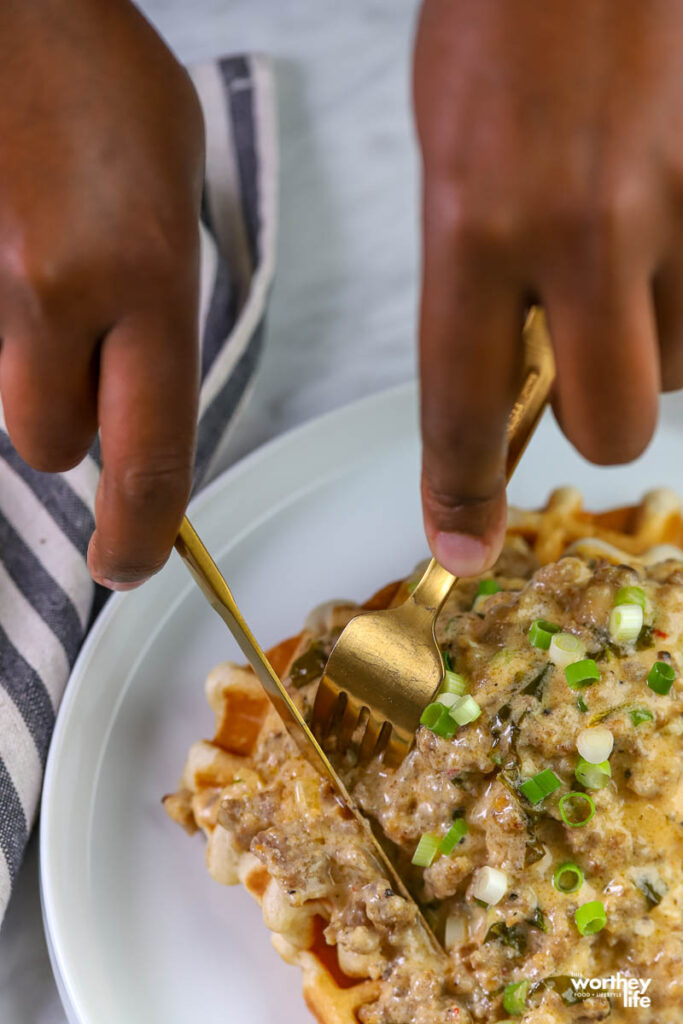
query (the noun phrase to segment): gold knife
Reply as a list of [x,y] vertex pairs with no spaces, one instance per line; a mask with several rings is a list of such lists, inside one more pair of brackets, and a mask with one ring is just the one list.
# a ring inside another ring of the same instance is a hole
[[412,896],[398,874],[372,830],[370,823],[361,812],[300,713],[245,621],[224,578],[189,520],[185,517],[174,545],[206,599],[227,625],[264,688],[273,705],[301,752],[319,773],[330,782],[341,801],[353,814],[377,863],[378,870],[390,880],[395,891],[415,906],[418,922],[435,954],[446,960],[446,955]]

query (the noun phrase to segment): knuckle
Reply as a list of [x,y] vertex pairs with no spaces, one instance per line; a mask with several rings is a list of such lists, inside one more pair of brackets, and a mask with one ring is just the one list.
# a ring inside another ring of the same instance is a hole
[[584,190],[570,198],[556,215],[556,220],[567,235],[576,237],[582,245],[594,251],[616,252],[643,224],[644,205],[638,190],[625,182],[611,187],[604,187],[588,193]]
[[184,506],[189,496],[191,477],[191,462],[188,458],[174,455],[166,455],[151,459],[141,464],[133,463],[123,468],[119,480],[120,491],[126,503],[135,509],[162,506]]
[[23,242],[16,241],[5,249],[5,271],[13,285],[19,292],[30,309],[42,311],[50,306],[62,283],[57,261],[38,249]]
[[458,242],[463,249],[473,252],[492,252],[507,249],[518,236],[520,217],[516,201],[503,190],[493,188],[481,199],[476,191],[465,185],[450,182],[446,184],[434,184],[429,186],[432,193],[430,197],[431,215],[438,229]]
[[498,497],[498,487],[485,494],[469,494],[461,487],[448,488],[444,486],[434,486],[429,481],[425,481],[423,487],[423,499],[431,508],[449,511],[456,511],[465,508],[474,510],[478,507],[483,508]]

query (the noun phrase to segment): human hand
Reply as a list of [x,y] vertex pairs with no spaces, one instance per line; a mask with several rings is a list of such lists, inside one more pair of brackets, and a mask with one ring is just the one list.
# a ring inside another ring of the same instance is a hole
[[446,568],[460,575],[477,575],[492,564],[503,545],[505,518],[504,467],[506,421],[519,383],[521,328],[528,304],[539,301],[546,310],[557,363],[555,410],[564,432],[584,456],[600,464],[627,462],[642,452],[655,428],[658,391],[683,385],[683,2],[624,0],[568,0],[542,5],[530,0],[424,0],[415,51],[415,109],[424,167],[424,266],[420,325],[423,453],[422,495],[426,531],[433,552]]
[[82,460],[100,427],[103,468],[96,499],[96,526],[87,557],[94,578],[116,589],[128,589],[161,567],[170,551],[190,493],[198,381],[197,361],[198,217],[203,171],[203,127],[200,107],[188,76],[129,0],[5,0],[0,11],[0,308],[0,389],[8,432],[19,454],[35,469],[64,471]]

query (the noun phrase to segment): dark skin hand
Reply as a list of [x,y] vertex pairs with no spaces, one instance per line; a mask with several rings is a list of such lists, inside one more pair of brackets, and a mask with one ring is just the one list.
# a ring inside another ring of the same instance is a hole
[[19,454],[33,467],[49,471],[64,471],[82,460],[100,428],[103,469],[96,500],[96,530],[87,553],[93,578],[117,589],[128,589],[156,571],[168,557],[190,492],[197,400],[198,215],[203,173],[203,123],[196,94],[187,75],[133,5],[121,0],[5,0],[0,7],[0,174],[0,388],[8,431]]
[[521,326],[527,305],[538,301],[546,308],[557,364],[555,411],[568,438],[588,458],[600,464],[627,462],[643,451],[655,427],[658,390],[683,387],[683,4],[680,0],[554,0],[424,0],[417,38],[414,77],[416,118],[424,165],[424,269],[420,323],[423,451],[423,502],[426,533],[435,556],[456,575],[477,574],[491,565],[502,548],[505,515],[504,474],[505,423],[518,383]]
[[[654,429],[658,390],[683,386],[683,0],[424,0],[415,51],[415,109],[424,167],[424,271],[420,322],[424,517],[429,544],[442,563],[459,575],[477,574],[494,562],[502,544],[505,510],[503,480],[505,423],[518,383],[521,323],[530,302],[541,302],[547,311],[558,368],[555,408],[567,437],[589,458],[599,463],[624,462],[642,452]],[[168,557],[189,495],[197,399],[198,214],[203,162],[202,123],[196,97],[185,73],[129,0],[5,0],[0,7],[0,312],[0,387],[9,434],[20,454],[35,468],[58,472],[78,463],[100,428],[103,465],[88,563],[95,578],[120,590],[135,585],[157,570]]]

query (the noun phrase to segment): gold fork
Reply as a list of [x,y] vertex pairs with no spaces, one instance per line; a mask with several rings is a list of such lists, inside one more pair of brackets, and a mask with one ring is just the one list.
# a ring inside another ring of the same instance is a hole
[[[354,617],[344,629],[330,655],[315,700],[311,728],[321,744],[326,746],[333,737],[343,751],[351,744],[362,761],[382,751],[386,762],[395,764],[401,761],[410,748],[423,711],[438,689],[444,677],[443,659],[435,637],[436,618],[456,578],[433,559],[411,595],[399,606],[386,610],[362,613]],[[543,312],[535,307],[530,311],[523,330],[524,374],[521,389],[508,421],[507,481],[508,482],[545,407],[554,376],[554,363]]]

